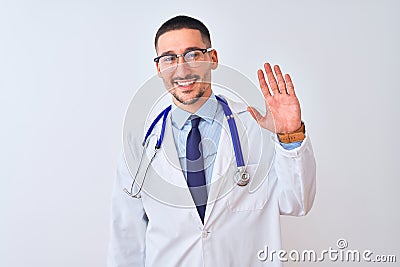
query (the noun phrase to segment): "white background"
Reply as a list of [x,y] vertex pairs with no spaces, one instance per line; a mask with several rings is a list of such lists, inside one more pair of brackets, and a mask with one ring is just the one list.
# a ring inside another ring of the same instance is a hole
[[[336,246],[337,238],[346,238],[350,249],[369,249],[378,254],[395,254],[400,261],[399,170],[399,96],[398,73],[400,69],[399,1],[229,1],[217,3],[213,1],[141,1],[44,1],[0,0],[0,266],[59,266],[105,266],[108,237],[110,198],[118,158],[122,145],[122,126],[125,112],[135,90],[155,73],[153,39],[157,28],[167,19],[180,13],[200,18],[211,30],[213,46],[218,50],[221,63],[235,68],[255,82],[257,69],[267,60],[280,66],[292,75],[301,102],[308,133],[312,139],[318,166],[318,184],[315,204],[310,214],[302,218],[282,217],[284,249],[314,249],[318,251]],[[306,266],[315,264],[292,264],[285,266]],[[345,265],[338,262],[334,266]]]

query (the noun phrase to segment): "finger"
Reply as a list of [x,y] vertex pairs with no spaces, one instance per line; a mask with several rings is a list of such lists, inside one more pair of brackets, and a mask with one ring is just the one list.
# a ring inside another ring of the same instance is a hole
[[258,78],[261,90],[264,96],[264,98],[266,98],[271,95],[270,92],[268,85],[267,85],[263,71],[260,68],[257,72],[258,76]]
[[286,86],[285,81],[283,77],[282,73],[279,66],[277,65],[275,65],[274,68],[275,73],[277,77],[278,83],[278,87],[281,94],[287,94]]
[[285,74],[285,79],[287,87],[287,91],[289,95],[291,95],[295,96],[294,85],[289,74]]
[[258,122],[261,121],[261,120],[263,117],[260,112],[253,107],[248,106],[247,109],[250,113],[253,118]]
[[272,71],[271,65],[269,63],[265,63],[264,65],[265,71],[267,75],[269,84],[272,90],[273,94],[275,94],[279,93],[278,86],[274,75]]

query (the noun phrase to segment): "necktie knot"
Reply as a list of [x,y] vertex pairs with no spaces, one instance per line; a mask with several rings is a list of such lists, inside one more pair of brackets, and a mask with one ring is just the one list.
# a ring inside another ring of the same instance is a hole
[[193,118],[192,117],[191,122],[192,128],[198,128],[199,122],[200,124],[201,117],[197,117],[197,116]]

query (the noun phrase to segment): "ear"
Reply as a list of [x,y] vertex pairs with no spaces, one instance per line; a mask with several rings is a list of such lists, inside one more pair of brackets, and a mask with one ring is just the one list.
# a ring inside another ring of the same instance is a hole
[[160,78],[162,78],[161,71],[160,70],[159,63],[158,62],[154,63],[156,64],[157,73]]
[[213,50],[209,53],[211,53],[211,60],[212,64],[211,65],[211,69],[213,70],[217,69],[218,65],[218,58],[217,51],[215,50]]

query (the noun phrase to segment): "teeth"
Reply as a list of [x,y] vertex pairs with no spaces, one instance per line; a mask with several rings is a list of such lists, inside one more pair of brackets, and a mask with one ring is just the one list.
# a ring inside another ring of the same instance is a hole
[[188,86],[194,83],[196,81],[190,81],[188,82],[178,82],[176,83],[180,86]]

